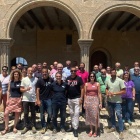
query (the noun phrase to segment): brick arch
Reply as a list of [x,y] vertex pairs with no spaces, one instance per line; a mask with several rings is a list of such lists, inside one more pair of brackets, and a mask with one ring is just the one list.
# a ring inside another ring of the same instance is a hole
[[89,28],[88,38],[91,39],[92,39],[92,34],[95,26],[99,19],[106,14],[109,13],[117,11],[125,11],[133,14],[140,18],[140,7],[136,6],[137,5],[125,4],[121,4],[115,5],[109,4],[111,5],[106,4],[108,5],[104,5],[99,8],[99,12],[97,12],[95,16],[95,13],[93,17],[94,18],[91,22],[91,24]]
[[[59,1],[49,1],[44,0],[40,1],[29,1],[24,3],[17,8],[15,7],[13,12],[11,12],[11,14],[9,9],[9,13],[6,15],[9,16],[9,20],[7,22],[6,38],[12,38],[13,36],[14,29],[16,24],[18,20],[23,14],[29,10],[33,9],[34,8],[44,6],[48,6],[55,7],[63,11],[69,15],[71,17],[75,24],[77,28],[79,34],[79,38],[83,39],[83,29],[82,24],[77,14],[78,10],[79,12],[78,6],[77,8],[74,4],[73,9],[70,7],[69,3],[71,3],[70,0],[68,1],[70,2],[66,4],[66,3]],[[77,11],[76,13],[74,10],[75,8]]]

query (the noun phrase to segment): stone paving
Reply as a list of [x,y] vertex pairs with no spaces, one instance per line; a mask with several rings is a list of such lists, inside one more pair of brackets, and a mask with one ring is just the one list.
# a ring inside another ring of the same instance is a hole
[[[40,114],[38,112],[36,115],[37,129],[37,133],[33,135],[30,129],[26,134],[22,135],[21,136],[21,131],[23,128],[23,116],[24,114],[22,112],[22,122],[17,125],[18,132],[19,133],[15,134],[12,132],[12,128],[14,121],[14,117],[12,116],[10,116],[9,126],[10,128],[10,132],[5,135],[4,136],[0,135],[0,140],[40,140],[86,140],[86,139],[90,140],[94,139],[101,140],[118,140],[119,138],[118,128],[116,132],[111,133],[107,133],[108,125],[109,127],[111,126],[111,122],[108,120],[107,119],[107,112],[104,110],[106,109],[102,109],[100,113],[101,114],[100,123],[100,128],[98,131],[98,136],[97,138],[89,137],[88,138],[89,128],[88,126],[85,126],[85,120],[82,116],[78,117],[80,118],[79,131],[78,129],[79,135],[78,139],[74,137],[72,132],[70,133],[62,134],[59,129],[60,118],[58,118],[58,132],[56,135],[52,135],[52,128],[47,130],[45,134],[42,135],[40,132],[41,128],[40,118]],[[132,123],[132,126],[130,126],[126,123],[125,122],[124,139],[129,140],[139,140],[140,138],[140,116],[136,114],[135,116],[134,114],[135,120],[136,121]],[[66,128],[67,130],[70,126],[70,117],[67,109]],[[0,120],[0,131],[4,130],[4,124],[2,120]],[[3,115],[3,112],[0,112],[0,119]],[[135,109],[135,113],[137,113],[137,109]],[[47,118],[47,113],[46,116]]]

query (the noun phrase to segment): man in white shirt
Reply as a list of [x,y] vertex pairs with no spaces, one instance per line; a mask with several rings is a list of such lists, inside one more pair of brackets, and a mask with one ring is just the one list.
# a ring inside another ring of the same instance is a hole
[[29,116],[28,118],[29,111],[29,107],[30,105],[31,113],[31,122],[32,132],[35,133],[36,133],[35,122],[35,109],[36,93],[36,85],[38,78],[32,76],[33,74],[33,68],[31,67],[29,67],[27,71],[28,75],[28,76],[22,79],[20,91],[23,93],[23,97],[22,99],[24,111],[24,128],[21,133],[21,134],[25,134],[28,130],[29,124]]

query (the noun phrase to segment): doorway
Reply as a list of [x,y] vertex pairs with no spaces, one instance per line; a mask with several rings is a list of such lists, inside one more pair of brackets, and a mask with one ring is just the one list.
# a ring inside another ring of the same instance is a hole
[[99,65],[99,63],[102,63],[103,64],[103,68],[106,68],[107,66],[107,57],[105,53],[101,51],[97,51],[93,53],[91,57],[91,71],[93,71],[94,64],[95,65]]

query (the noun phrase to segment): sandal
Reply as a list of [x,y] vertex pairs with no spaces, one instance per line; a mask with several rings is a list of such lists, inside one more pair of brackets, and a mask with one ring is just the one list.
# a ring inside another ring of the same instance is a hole
[[93,137],[97,137],[97,134],[95,133],[94,132]]
[[16,128],[14,128],[13,131],[13,133],[17,133],[18,132]]
[[92,135],[91,131],[88,135],[90,138]]
[[7,129],[6,129],[0,133],[2,134],[0,135],[4,135],[9,132],[9,128]]

